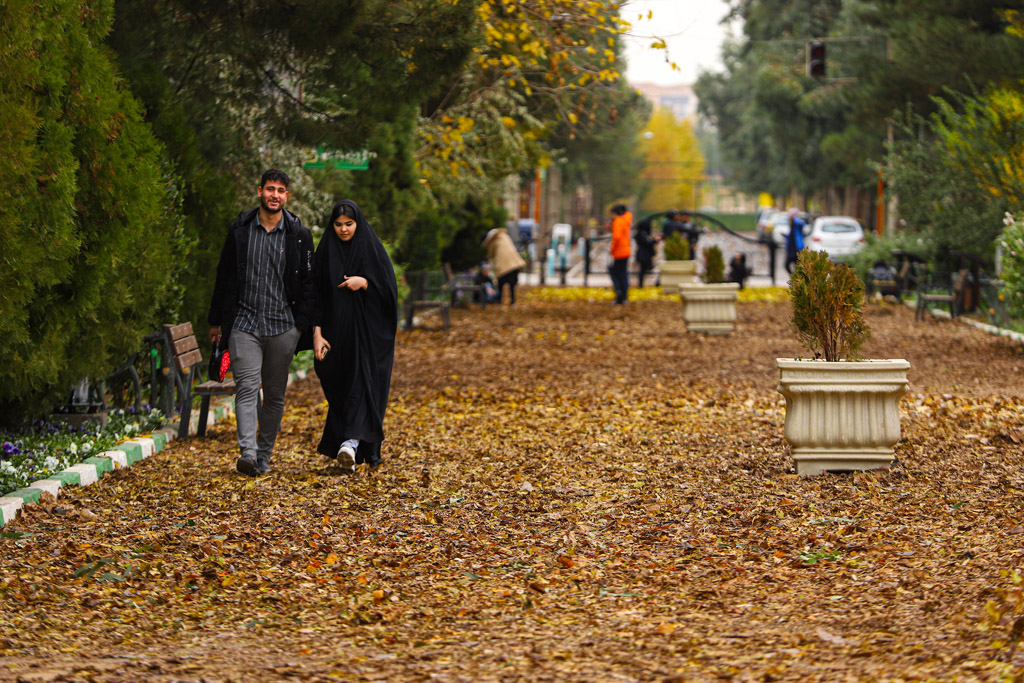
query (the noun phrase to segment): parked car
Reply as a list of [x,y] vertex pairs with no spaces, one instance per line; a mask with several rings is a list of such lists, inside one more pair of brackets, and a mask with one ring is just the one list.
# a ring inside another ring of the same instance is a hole
[[855,253],[865,245],[865,234],[862,226],[856,219],[848,216],[823,216],[816,219],[812,226],[808,237],[805,241],[807,248],[818,251],[824,251],[831,257],[843,256]]
[[[782,211],[777,211],[766,215],[760,220],[758,227],[758,234],[760,238],[763,235],[770,235],[777,246],[784,247],[786,243],[790,228],[790,224],[788,212]],[[801,213],[797,215],[807,223],[808,219],[807,214]],[[804,230],[805,237],[809,232],[809,225],[805,223]]]

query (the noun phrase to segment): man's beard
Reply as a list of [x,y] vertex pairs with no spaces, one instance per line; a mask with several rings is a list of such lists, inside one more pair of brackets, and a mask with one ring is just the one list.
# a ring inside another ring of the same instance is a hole
[[272,214],[276,214],[280,212],[283,208],[282,202],[278,202],[277,208],[275,209],[270,208],[267,203],[267,199],[261,198],[260,202],[262,210],[268,213]]

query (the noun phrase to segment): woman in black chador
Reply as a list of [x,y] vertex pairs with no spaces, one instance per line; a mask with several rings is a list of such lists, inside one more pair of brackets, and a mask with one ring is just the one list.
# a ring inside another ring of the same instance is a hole
[[316,298],[313,312],[315,368],[329,405],[326,421],[318,452],[337,460],[343,472],[353,473],[356,464],[365,462],[372,468],[379,464],[384,435],[382,425],[388,400],[397,326],[397,285],[392,263],[383,245],[373,231],[354,201],[344,200],[334,206],[329,223],[316,251],[314,270]]

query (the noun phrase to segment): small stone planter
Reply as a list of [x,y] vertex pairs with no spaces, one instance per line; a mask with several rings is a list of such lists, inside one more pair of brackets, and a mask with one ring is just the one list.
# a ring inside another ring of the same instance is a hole
[[678,289],[679,285],[692,283],[696,280],[697,270],[697,264],[696,260],[665,260],[659,266],[661,287],[666,294],[678,293]]
[[790,443],[798,475],[807,476],[829,471],[858,471],[889,467],[894,457],[893,447],[900,439],[899,400],[909,387],[906,374],[911,364],[902,359],[833,362],[779,358],[777,362],[780,375],[778,390],[786,398],[785,438]]
[[679,285],[679,291],[684,307],[684,318],[688,331],[717,335],[730,334],[734,328],[736,317],[736,303],[738,295],[739,283],[732,282],[711,284],[693,283],[686,283]]

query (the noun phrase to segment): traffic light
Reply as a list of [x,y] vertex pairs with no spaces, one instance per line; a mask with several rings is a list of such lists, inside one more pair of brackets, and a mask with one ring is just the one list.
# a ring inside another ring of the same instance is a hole
[[822,41],[813,41],[807,44],[807,75],[814,78],[824,78],[826,75],[826,44]]

